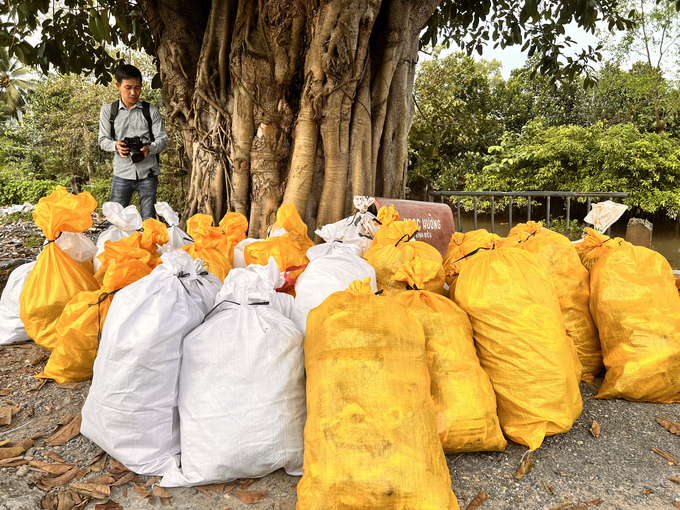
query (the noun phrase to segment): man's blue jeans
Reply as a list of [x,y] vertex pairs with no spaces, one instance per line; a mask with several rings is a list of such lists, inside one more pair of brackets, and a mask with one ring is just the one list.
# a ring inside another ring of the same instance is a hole
[[113,176],[111,186],[111,196],[110,201],[118,203],[125,207],[129,205],[134,192],[137,191],[139,195],[142,221],[156,216],[154,205],[156,201],[158,182],[158,176],[151,176],[143,179],[135,180],[131,180]]

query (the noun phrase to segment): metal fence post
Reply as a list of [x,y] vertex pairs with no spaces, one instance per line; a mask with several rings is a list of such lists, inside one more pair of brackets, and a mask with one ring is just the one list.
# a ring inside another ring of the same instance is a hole
[[495,233],[495,197],[491,195],[491,233]]
[[461,209],[460,196],[458,196],[457,199],[457,211],[458,231],[463,233],[463,229],[461,223]]
[[546,212],[546,228],[550,229],[550,210],[551,200],[550,196],[547,197]]
[[567,197],[566,210],[566,230],[567,236],[570,232],[570,203],[571,197]]
[[513,211],[512,212],[513,202],[513,197],[512,194],[509,198],[509,229],[511,230],[513,227],[513,221],[512,217]]
[[527,218],[527,222],[530,221],[531,221],[531,210],[532,200],[531,196],[528,196],[528,201]]
[[474,199],[474,230],[476,230],[478,229],[477,225],[478,223],[477,212],[477,196],[475,196]]

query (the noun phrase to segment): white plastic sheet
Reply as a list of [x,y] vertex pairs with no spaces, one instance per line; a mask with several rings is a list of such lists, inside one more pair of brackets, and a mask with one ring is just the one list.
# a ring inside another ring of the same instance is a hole
[[237,244],[234,250],[234,255],[233,268],[246,268],[246,264],[244,252],[246,246],[254,242],[262,241],[262,239],[246,238]]
[[169,242],[158,250],[161,254],[169,250],[178,250],[183,246],[194,242],[192,238],[189,235],[179,228],[179,217],[177,214],[167,202],[157,202],[155,206],[156,213],[164,219],[168,226]]
[[306,334],[307,317],[310,311],[318,306],[332,293],[346,290],[351,282],[358,279],[362,280],[366,277],[370,277],[372,290],[377,291],[375,270],[370,264],[360,257],[361,246],[339,242],[332,242],[311,247],[307,252],[310,263],[302,274],[298,277],[295,288],[296,294],[291,317],[293,321],[302,332]]
[[231,270],[217,298],[218,304],[202,325],[187,336],[184,343],[179,392],[179,406],[181,437],[181,469],[174,469],[161,480],[162,486],[191,486],[229,481],[239,478],[261,477],[283,467],[290,475],[302,475],[304,438],[303,433],[306,414],[303,348],[303,337],[291,321],[277,311],[282,302],[292,300],[291,296],[273,291],[279,272],[275,261],[271,258],[269,265]]
[[354,196],[354,205],[358,212],[354,215],[334,223],[325,225],[320,229],[314,232],[328,243],[337,240],[356,245],[361,248],[360,256],[370,247],[376,231],[378,230],[379,226],[375,221],[376,217],[372,213],[368,212],[368,208],[376,201],[373,197],[359,196]]
[[6,345],[23,341],[30,340],[20,316],[20,296],[26,281],[31,271],[35,265],[35,261],[21,265],[11,272],[7,283],[0,298],[0,345]]
[[0,217],[6,215],[10,215],[15,213],[24,212],[28,212],[33,211],[37,206],[26,202],[21,205],[13,205],[4,207],[0,207]]
[[608,200],[606,201],[592,204],[591,210],[584,219],[585,222],[593,225],[593,228],[599,232],[604,232],[620,218],[629,206]]
[[129,469],[141,475],[163,475],[178,464],[180,451],[177,394],[183,340],[185,336],[202,322],[205,310],[213,303],[214,294],[209,305],[195,265],[190,255],[182,251],[173,250],[161,255],[163,262],[147,276],[119,291],[114,297],[104,325],[91,388],[82,411],[81,433],[93,441]]
[[93,259],[97,251],[96,247],[92,240],[82,233],[62,232],[55,242],[60,248],[75,260],[80,263]]
[[112,225],[100,234],[97,243],[97,251],[93,263],[96,272],[100,267],[101,263],[97,258],[100,254],[104,252],[106,240],[114,242],[131,235],[142,228],[142,219],[140,214],[134,205],[130,205],[124,208],[122,205],[115,202],[105,202],[102,207],[102,214]]

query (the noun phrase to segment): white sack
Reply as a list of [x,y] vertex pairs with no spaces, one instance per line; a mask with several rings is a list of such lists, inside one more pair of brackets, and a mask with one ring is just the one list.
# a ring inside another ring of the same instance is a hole
[[62,232],[60,236],[55,241],[58,246],[72,258],[76,261],[80,263],[93,259],[97,251],[96,247],[92,240],[82,233]]
[[163,475],[178,464],[180,451],[177,395],[183,338],[203,321],[205,309],[209,308],[202,291],[194,260],[186,252],[173,250],[161,255],[163,262],[147,276],[119,291],[114,297],[104,325],[98,355],[94,364],[94,375],[89,393],[82,411],[81,433],[93,441],[132,471],[141,475]]
[[307,318],[310,311],[318,306],[332,293],[346,290],[354,280],[370,277],[372,290],[377,291],[375,269],[357,254],[361,248],[356,245],[339,242],[334,242],[312,246],[307,252],[310,262],[302,274],[298,277],[295,287],[296,296],[294,301],[291,319],[305,335]]
[[102,214],[112,225],[100,234],[97,243],[97,250],[93,263],[95,272],[100,268],[101,263],[97,258],[105,249],[105,242],[108,240],[115,242],[134,233],[142,228],[142,219],[140,214],[134,205],[130,205],[124,208],[122,205],[115,202],[105,202],[102,207]]
[[246,238],[237,244],[234,250],[233,268],[245,268],[246,266],[244,251],[246,246],[254,242],[262,241],[262,239]]
[[354,196],[354,205],[359,211],[354,215],[334,223],[325,225],[320,229],[315,231],[327,244],[335,240],[357,245],[361,248],[360,256],[370,247],[374,236],[379,227],[376,221],[376,217],[366,209],[375,202],[374,197]]
[[302,469],[306,410],[303,347],[303,337],[291,321],[277,311],[279,304],[293,297],[273,291],[279,272],[274,259],[266,266],[251,266],[246,269],[234,269],[229,273],[217,298],[218,305],[202,324],[185,338],[179,390],[179,405],[181,436],[181,469],[174,469],[160,481],[163,486],[192,486],[230,481],[239,478],[261,477],[283,467],[290,475],[302,475]]
[[167,202],[157,202],[155,206],[156,213],[164,219],[168,226],[169,242],[158,250],[161,254],[169,250],[178,250],[185,245],[194,243],[193,239],[189,235],[179,228],[179,217]]
[[21,265],[11,272],[7,283],[0,298],[0,345],[6,345],[27,340],[31,340],[27,334],[23,323],[20,317],[20,296],[25,284],[31,271],[35,265],[35,261]]

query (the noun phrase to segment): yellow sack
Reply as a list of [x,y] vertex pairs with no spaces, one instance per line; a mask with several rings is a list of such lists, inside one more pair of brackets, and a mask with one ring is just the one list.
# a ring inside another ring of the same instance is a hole
[[590,265],[590,306],[599,331],[606,370],[605,378],[596,398],[623,398],[627,400],[667,403],[680,402],[680,302],[671,267],[663,256],[654,251],[619,240],[614,240],[587,228],[583,245],[591,247],[582,253]]
[[438,271],[438,265],[432,261],[417,259],[402,266],[395,275],[395,279],[406,281],[413,289],[397,295],[395,299],[407,309],[422,324],[425,335],[427,362],[431,380],[431,393],[436,405],[438,415],[437,422],[439,435],[445,453],[455,453],[481,451],[503,451],[507,444],[501,430],[496,408],[496,397],[488,376],[481,367],[475,348],[471,323],[466,313],[448,298],[434,293],[420,290],[428,279],[435,277]]
[[306,252],[302,250],[300,246],[291,234],[287,233],[281,236],[271,237],[262,241],[253,242],[245,247],[244,253],[246,265],[254,264],[264,266],[268,265],[269,257],[274,257],[281,273],[284,273],[286,284],[277,290],[283,292],[292,293],[297,279],[309,263]]
[[370,288],[370,279],[353,282],[347,291],[333,293],[321,305],[310,312],[304,345],[307,376],[307,421],[305,427],[305,447],[302,479],[298,485],[298,510],[362,509],[399,509],[438,510],[459,508],[452,490],[449,472],[437,433],[435,408],[430,393],[430,382],[425,355],[425,342],[422,326],[389,295],[376,296]]
[[[368,261],[376,271],[376,278],[379,289],[388,290],[393,296],[406,290],[406,284],[402,281],[392,280],[393,276],[402,265],[416,258],[422,258],[438,263],[439,267],[436,277],[425,283],[423,290],[444,294],[445,275],[442,265],[443,258],[437,249],[424,242],[411,240],[418,231],[417,223],[411,219],[406,221],[394,221],[386,227],[382,226],[378,231],[372,245],[364,254],[364,259]],[[380,240],[375,243],[376,238]],[[378,237],[379,232],[383,233]]]
[[304,253],[315,244],[308,236],[308,230],[307,226],[302,220],[294,204],[288,203],[280,207],[277,212],[277,220],[275,224],[271,226],[270,231],[273,232],[281,228],[285,229],[298,244]]
[[219,224],[224,236],[218,248],[227,256],[233,265],[234,254],[234,250],[237,245],[246,238],[248,227],[248,221],[244,215],[236,212],[228,212],[222,219]]
[[42,373],[35,377],[53,379],[58,383],[84,381],[91,378],[101,333],[114,293],[118,290],[150,274],[151,270],[148,265],[138,260],[133,259],[123,262],[111,261],[101,290],[80,292],[67,304],[56,326],[58,341]]
[[397,212],[392,204],[389,207],[383,206],[379,209],[376,219],[380,226],[376,232],[372,241],[371,247],[379,243],[381,236],[385,235],[389,226],[400,218],[398,211]]
[[567,336],[574,342],[583,368],[582,381],[591,382],[604,368],[598,332],[591,315],[589,306],[590,294],[589,273],[583,266],[573,245],[565,236],[545,228],[540,223],[529,222],[515,226],[508,235],[517,239],[519,248],[535,254],[548,271],[557,294],[564,319]]
[[158,253],[158,248],[168,243],[169,239],[168,229],[166,224],[159,221],[154,218],[150,218],[143,221],[142,228],[141,247],[150,252],[156,258],[161,257]]
[[81,264],[77,262],[64,252],[54,241],[63,231],[74,232],[81,232],[91,227],[92,223],[91,213],[98,206],[96,201],[87,191],[75,196],[70,194],[62,187],[58,187],[50,196],[41,198],[33,214],[36,225],[41,228],[49,243],[42,251],[26,282],[20,297],[20,317],[29,336],[39,345],[51,351],[57,343],[55,325],[66,305],[79,291],[96,290],[99,286],[91,273]]
[[470,317],[481,365],[490,377],[497,398],[498,414],[503,431],[507,437],[534,450],[540,446],[545,436],[567,432],[583,410],[579,386],[580,366],[574,345],[566,336],[561,310],[548,273],[535,255],[523,250],[501,247],[490,250],[481,250],[471,257],[462,269],[457,281],[455,295],[456,301]]
[[223,282],[226,277],[233,267],[227,256],[220,251],[216,246],[221,242],[223,235],[222,230],[218,227],[212,227],[212,216],[203,214],[196,214],[187,220],[187,233],[194,239],[194,243],[182,246],[181,249],[191,255],[194,260],[199,258],[203,260],[204,268],[218,278]]

